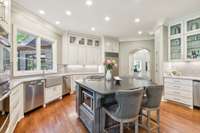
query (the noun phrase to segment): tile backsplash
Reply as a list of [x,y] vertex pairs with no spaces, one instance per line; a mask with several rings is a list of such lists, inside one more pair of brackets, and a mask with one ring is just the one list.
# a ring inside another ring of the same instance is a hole
[[183,76],[187,76],[200,77],[200,62],[167,62],[165,63],[164,64],[164,72],[167,73],[174,71],[176,71],[182,75]]

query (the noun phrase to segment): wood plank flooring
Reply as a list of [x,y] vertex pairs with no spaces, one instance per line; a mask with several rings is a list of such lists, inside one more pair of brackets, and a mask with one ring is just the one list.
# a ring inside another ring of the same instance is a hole
[[[50,104],[45,108],[40,108],[36,110],[25,115],[25,118],[23,119],[18,123],[14,133],[87,133],[86,129],[81,122],[78,117],[75,110],[75,95],[69,95],[71,96],[66,96],[61,100],[56,101]],[[161,107],[161,133],[200,133],[200,110],[194,109],[196,110],[192,110],[172,103],[162,102]],[[130,133],[133,131],[126,130],[125,133]],[[145,131],[140,129],[140,133],[145,133]]]

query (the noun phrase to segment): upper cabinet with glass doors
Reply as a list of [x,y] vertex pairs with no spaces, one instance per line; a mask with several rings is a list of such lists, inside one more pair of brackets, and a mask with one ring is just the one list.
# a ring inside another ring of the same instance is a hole
[[168,29],[169,31],[169,35],[168,33],[169,37],[169,60],[172,61],[177,61],[181,60],[183,56],[182,57],[183,53],[183,43],[182,39],[183,29],[183,25],[180,21],[180,23],[170,25]]
[[184,19],[181,22],[169,25],[169,48],[169,60],[191,61],[195,61],[200,60],[200,16],[198,16],[196,17]]
[[185,22],[186,28],[185,26],[186,30],[185,38],[186,44],[186,51],[185,55],[187,60],[200,60],[200,16],[195,18],[190,19]]

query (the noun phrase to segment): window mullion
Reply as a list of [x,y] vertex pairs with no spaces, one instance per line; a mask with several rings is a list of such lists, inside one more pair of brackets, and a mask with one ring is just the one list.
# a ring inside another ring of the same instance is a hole
[[37,47],[36,45],[37,49],[36,47],[37,61],[37,70],[40,71],[41,69],[41,37],[38,37],[37,40]]

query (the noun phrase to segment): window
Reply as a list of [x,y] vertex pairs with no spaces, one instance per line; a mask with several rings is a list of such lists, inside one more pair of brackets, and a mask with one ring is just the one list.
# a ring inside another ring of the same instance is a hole
[[14,28],[14,43],[13,47],[14,51],[13,59],[14,63],[14,76],[20,76],[32,74],[37,74],[48,73],[57,72],[57,66],[56,57],[57,59],[56,50],[56,41],[51,39],[47,37],[42,36],[36,33],[31,33],[26,30],[22,30],[20,29]]

